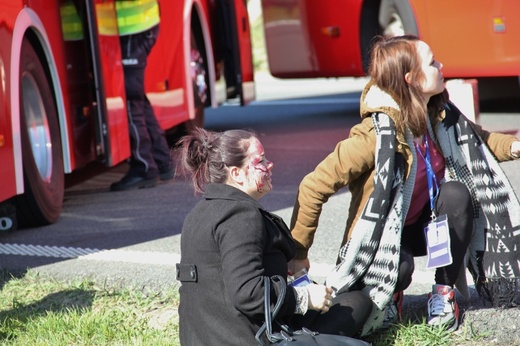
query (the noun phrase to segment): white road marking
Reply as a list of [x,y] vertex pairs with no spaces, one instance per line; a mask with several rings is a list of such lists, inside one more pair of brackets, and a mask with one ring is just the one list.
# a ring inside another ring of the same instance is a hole
[[180,261],[180,255],[173,253],[141,251],[110,249],[106,250],[101,249],[80,248],[18,244],[0,244],[0,255],[8,255],[29,256],[40,257],[63,258],[100,261],[119,262],[142,264],[167,265],[173,266]]
[[174,266],[175,264],[180,262],[180,255],[173,253],[156,252],[146,251],[118,250],[106,250],[79,257],[82,260],[91,260],[115,262],[120,262],[142,264],[165,265],[169,265]]

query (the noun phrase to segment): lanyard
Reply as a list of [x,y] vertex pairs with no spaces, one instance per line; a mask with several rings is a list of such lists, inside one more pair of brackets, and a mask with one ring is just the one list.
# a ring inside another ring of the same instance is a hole
[[426,170],[430,205],[432,212],[433,217],[434,215],[434,203],[438,193],[439,188],[438,185],[435,173],[431,164],[429,148],[428,137],[429,136],[425,135],[425,143],[426,153],[427,154],[423,155],[418,146],[414,143],[417,151],[424,161],[426,166]]

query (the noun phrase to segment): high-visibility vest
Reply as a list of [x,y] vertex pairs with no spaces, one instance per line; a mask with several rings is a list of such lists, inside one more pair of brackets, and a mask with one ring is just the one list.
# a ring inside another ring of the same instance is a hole
[[100,35],[110,36],[114,36],[118,35],[117,19],[115,9],[115,4],[112,2],[107,2],[105,3],[97,3],[95,7],[98,27],[98,31]]
[[157,0],[121,0],[115,2],[117,14],[117,22],[119,33],[121,36],[134,34],[145,31],[159,24],[160,20],[159,4],[158,4]]
[[84,38],[82,23],[81,19],[74,4],[70,1],[68,1],[60,6],[60,13],[62,28],[63,36],[65,41],[73,41],[80,40]]

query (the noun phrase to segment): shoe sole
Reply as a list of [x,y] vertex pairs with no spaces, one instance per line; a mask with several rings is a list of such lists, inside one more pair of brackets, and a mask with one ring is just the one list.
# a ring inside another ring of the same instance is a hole
[[454,324],[448,329],[447,330],[448,332],[452,332],[457,330],[459,325],[458,320],[457,318],[454,322]]
[[160,180],[163,181],[167,181],[173,179],[174,176],[173,172],[167,172],[169,173],[164,173],[160,174]]
[[455,331],[458,329],[459,323],[459,312],[458,305],[457,308],[455,310],[455,319],[452,321],[447,321],[443,323],[431,324],[427,324],[433,327],[445,326],[452,322],[452,323],[450,327],[446,329],[446,331],[451,332]]
[[[453,332],[457,330],[459,325],[458,320],[459,319],[455,319],[450,327],[445,330],[448,332]],[[434,327],[444,327],[450,322],[446,322],[444,323],[432,324],[428,324],[429,326]]]
[[152,180],[154,181],[143,181],[130,186],[120,187],[111,188],[111,191],[128,191],[147,188],[152,188],[156,186],[156,180]]
[[458,304],[456,304],[454,313],[455,317],[455,319],[453,325],[446,331],[452,332],[457,330],[459,325],[459,319],[460,313]]

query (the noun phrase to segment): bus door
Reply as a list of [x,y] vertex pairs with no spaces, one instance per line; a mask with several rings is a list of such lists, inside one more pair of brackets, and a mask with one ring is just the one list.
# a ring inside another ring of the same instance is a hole
[[93,104],[96,141],[96,152],[100,160],[107,166],[113,166],[126,159],[130,156],[130,144],[123,70],[118,32],[116,12],[114,0],[86,0],[88,28],[89,32],[92,60],[92,71],[95,87],[95,100]]
[[245,0],[224,0],[220,2],[220,19],[222,33],[221,38],[223,40],[224,58],[225,64],[224,68],[228,98],[240,98],[240,105],[246,105],[255,99],[254,76],[254,71],[252,63],[252,56],[251,33],[247,8]]

